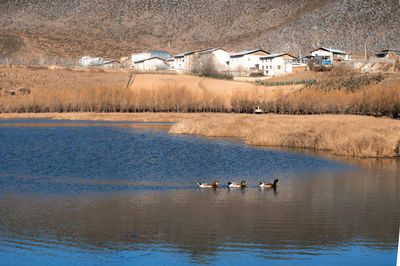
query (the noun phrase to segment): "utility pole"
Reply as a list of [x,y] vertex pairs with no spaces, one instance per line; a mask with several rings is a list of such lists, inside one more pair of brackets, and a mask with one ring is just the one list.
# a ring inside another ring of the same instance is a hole
[[[365,41],[364,45],[365,43],[365,62],[367,62],[367,45]],[[400,1],[400,0],[399,0],[399,1]]]

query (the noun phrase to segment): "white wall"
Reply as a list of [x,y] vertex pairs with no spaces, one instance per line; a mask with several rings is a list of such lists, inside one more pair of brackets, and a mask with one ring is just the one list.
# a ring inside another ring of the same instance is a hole
[[349,55],[347,54],[334,54],[330,52],[323,50],[320,49],[311,53],[312,56],[319,56],[328,57],[332,60],[333,59],[334,61],[337,57],[337,59],[345,60],[345,61],[349,60]]
[[184,70],[185,66],[184,65],[185,61],[184,63],[184,57],[176,57],[178,58],[174,58],[173,64],[172,67],[177,70]]
[[260,64],[260,57],[263,57],[259,55],[248,54],[240,57],[236,57],[230,58],[229,63],[229,69],[232,71],[249,71],[251,67],[252,68],[255,67]]
[[285,56],[281,56],[267,59],[262,59],[260,64],[260,68],[259,69],[263,71],[265,76],[266,75],[270,76],[283,74],[292,72],[292,65],[291,60],[295,59],[294,58],[286,55]]
[[198,53],[192,53],[194,54],[185,55],[184,58],[184,70],[186,71],[190,71],[188,72],[192,71],[193,67],[193,63],[194,57],[195,59],[198,55]]
[[310,55],[315,56],[321,56],[328,57],[332,57],[332,53],[324,50],[319,49],[321,50],[319,50],[312,52],[312,54]]
[[230,57],[229,53],[221,49],[216,50],[211,53],[215,56],[215,58],[217,65],[218,71],[228,71],[228,64]]
[[139,70],[156,70],[158,66],[162,66],[165,65],[163,60],[157,58],[153,58],[153,59],[146,60],[142,62],[134,64],[133,68]]
[[79,61],[79,65],[83,67],[88,67],[101,65],[103,63],[103,59],[99,57],[94,58],[87,56],[83,56]]

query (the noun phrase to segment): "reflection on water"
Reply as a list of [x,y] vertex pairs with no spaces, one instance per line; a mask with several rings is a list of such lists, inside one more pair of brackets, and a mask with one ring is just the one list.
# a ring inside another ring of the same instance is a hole
[[[400,180],[398,169],[362,169],[345,163],[287,152],[247,147],[237,142],[187,136],[174,136],[162,131],[133,127],[117,127],[108,125],[89,125],[73,127],[51,125],[38,127],[10,126],[0,128],[0,228],[0,254],[5,264],[25,264],[28,258],[34,264],[162,264],[238,264],[249,263],[279,265],[335,265],[339,264],[364,265],[394,265],[400,215]],[[195,181],[210,181],[218,179],[224,185],[219,189],[197,189]],[[278,190],[266,189],[262,190],[256,186],[259,180],[271,181],[275,177],[279,177]],[[244,189],[226,189],[227,181],[238,181],[246,179],[251,185]]]

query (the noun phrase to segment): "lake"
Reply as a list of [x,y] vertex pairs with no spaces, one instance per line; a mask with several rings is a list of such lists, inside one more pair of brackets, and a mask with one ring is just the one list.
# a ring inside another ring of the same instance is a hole
[[[156,264],[171,265],[204,264],[235,265],[247,264],[282,265],[394,265],[396,261],[400,219],[400,160],[362,160],[285,149],[257,148],[247,146],[240,140],[177,135],[168,134],[169,123],[142,123],[34,120],[0,120],[0,265],[101,265],[105,264],[136,265]],[[198,189],[195,182],[211,182],[215,180],[222,182],[219,189]],[[257,185],[259,181],[272,181],[279,178],[278,189],[260,189]],[[244,189],[227,189],[227,182],[245,180],[250,184]]]

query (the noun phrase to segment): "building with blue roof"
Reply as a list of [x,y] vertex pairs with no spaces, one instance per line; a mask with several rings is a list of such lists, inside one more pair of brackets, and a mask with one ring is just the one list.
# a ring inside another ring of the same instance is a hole
[[349,60],[349,56],[347,52],[345,51],[340,50],[336,49],[321,47],[320,47],[311,51],[311,56],[321,58],[325,65],[326,64],[332,64],[336,62],[347,61]]

